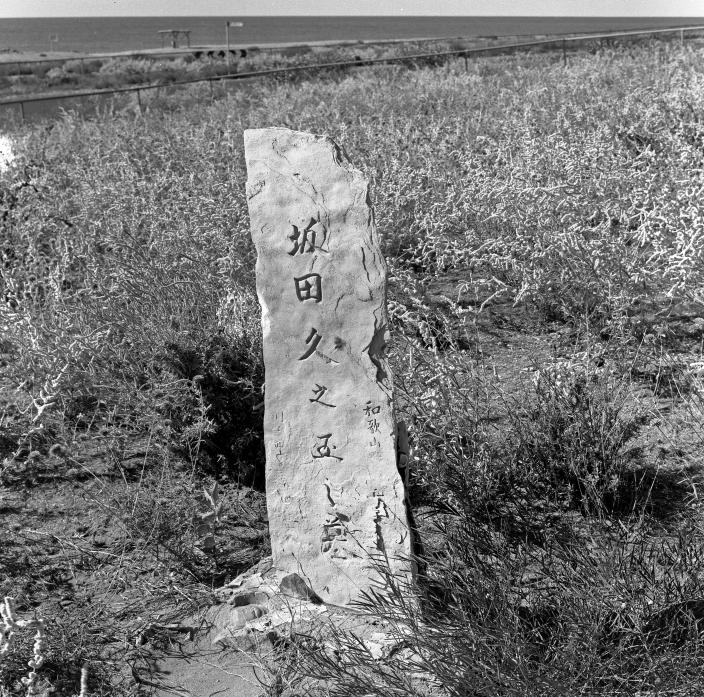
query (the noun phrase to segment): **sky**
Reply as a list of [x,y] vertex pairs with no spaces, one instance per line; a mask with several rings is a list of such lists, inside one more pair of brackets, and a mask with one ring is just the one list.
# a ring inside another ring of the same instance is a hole
[[157,16],[230,16],[235,17],[251,15],[438,15],[491,16],[501,15],[518,16],[651,16],[694,17],[704,15],[704,0],[698,0],[275,0],[160,0],[0,0],[0,17]]

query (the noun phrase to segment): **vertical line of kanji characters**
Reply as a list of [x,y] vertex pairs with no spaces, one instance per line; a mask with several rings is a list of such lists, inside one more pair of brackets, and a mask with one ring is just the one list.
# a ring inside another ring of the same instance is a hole
[[[319,218],[311,217],[307,225],[300,227],[292,224],[293,231],[286,238],[291,241],[292,245],[287,254],[295,259],[316,254],[327,251],[324,247],[327,237],[327,231]],[[293,276],[295,296],[299,304],[311,303],[316,304],[323,302],[323,279],[319,273],[311,272]],[[302,361],[318,358],[329,364],[339,363],[327,356],[318,349],[323,337],[315,326],[311,325],[305,338],[305,349],[297,361]],[[333,453],[337,448],[333,441],[333,432],[314,434],[315,441],[310,452],[314,459],[330,458],[342,462],[343,457]],[[327,408],[337,408],[336,404],[332,403],[327,385],[316,382],[311,391],[313,396],[308,398],[308,402]]]

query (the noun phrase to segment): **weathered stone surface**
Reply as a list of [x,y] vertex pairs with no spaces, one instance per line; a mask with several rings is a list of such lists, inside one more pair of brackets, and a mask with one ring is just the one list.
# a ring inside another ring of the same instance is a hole
[[346,604],[379,579],[372,567],[373,559],[388,559],[394,573],[408,574],[407,564],[399,559],[411,553],[404,501],[404,488],[396,466],[396,439],[391,378],[384,353],[387,340],[386,271],[368,198],[368,182],[329,138],[283,129],[245,130],[245,150],[248,173],[247,190],[252,236],[257,252],[257,289],[262,309],[266,379],[265,409],[266,483],[271,539],[275,568],[299,575],[326,602]]
[[257,605],[249,605],[245,606],[239,606],[231,610],[228,624],[234,629],[238,629],[243,627],[249,622],[260,617],[265,613],[265,609]]
[[205,620],[213,626],[211,642],[248,651],[257,648],[265,648],[295,631],[305,631],[315,619],[328,612],[328,608],[316,597],[310,597],[311,591],[303,591],[304,582],[297,576],[299,583],[292,578],[295,574],[287,574],[274,568],[269,564],[259,564],[256,569],[251,569],[238,577],[225,587],[216,590],[215,593],[221,604],[208,609]]

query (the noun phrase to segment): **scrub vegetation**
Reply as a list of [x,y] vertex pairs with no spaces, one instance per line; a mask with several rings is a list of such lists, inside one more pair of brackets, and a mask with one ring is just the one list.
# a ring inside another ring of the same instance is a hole
[[[0,62],[0,96],[7,98],[37,93],[64,92],[79,90],[105,90],[137,85],[169,85],[175,82],[293,66],[311,65],[341,61],[356,62],[432,52],[440,52],[487,45],[496,42],[485,39],[465,40],[432,40],[374,44],[315,46],[300,45],[267,50],[231,48],[229,57],[224,49],[193,49],[192,53],[172,57],[155,54],[136,54],[102,58],[90,55],[51,62],[34,61],[22,63]],[[21,61],[21,54],[8,56]]]
[[[13,616],[42,618],[41,659],[30,689],[66,694],[124,694],[149,689],[153,653],[184,629],[177,619],[215,602],[213,591],[268,554],[263,489],[261,334],[244,187],[243,129],[274,125],[331,135],[371,180],[376,217],[389,267],[393,367],[399,416],[410,428],[411,498],[419,538],[417,602],[400,588],[388,598],[368,596],[362,609],[390,622],[406,650],[379,662],[344,631],[322,646],[311,637],[291,637],[288,665],[316,683],[299,694],[503,696],[659,695],[690,697],[703,691],[704,523],[701,500],[704,397],[704,46],[695,41],[606,47],[571,54],[566,67],[555,53],[520,54],[430,66],[377,66],[211,87],[201,85],[98,105],[96,117],[66,111],[56,120],[12,127],[18,158],[0,177],[0,516],[0,596],[14,597]],[[0,693],[24,695],[35,635],[19,630],[0,659]],[[281,675],[266,694],[283,694]]]

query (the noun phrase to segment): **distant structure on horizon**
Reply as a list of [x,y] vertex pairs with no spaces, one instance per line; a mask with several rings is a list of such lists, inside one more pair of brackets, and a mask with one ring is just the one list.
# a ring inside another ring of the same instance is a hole
[[156,31],[160,35],[161,41],[161,47],[164,48],[164,41],[168,35],[171,35],[171,48],[178,48],[178,40],[180,35],[183,35],[189,48],[191,45],[190,39],[191,29],[164,29]]

